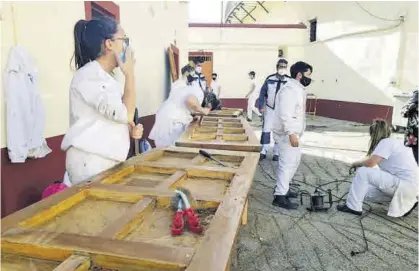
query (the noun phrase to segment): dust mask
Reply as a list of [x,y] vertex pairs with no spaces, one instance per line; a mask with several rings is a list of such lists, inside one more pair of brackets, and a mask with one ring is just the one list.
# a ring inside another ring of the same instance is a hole
[[196,69],[195,69],[197,73],[201,73],[202,69],[202,67],[198,67],[200,66],[196,67]]
[[286,69],[279,69],[278,72],[278,74],[282,76],[286,74]]

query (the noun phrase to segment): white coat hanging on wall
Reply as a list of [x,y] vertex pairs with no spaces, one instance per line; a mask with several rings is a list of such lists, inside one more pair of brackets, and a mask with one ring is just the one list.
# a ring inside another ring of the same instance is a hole
[[9,158],[12,163],[24,163],[27,158],[42,158],[49,154],[51,151],[46,142],[44,136],[45,123],[46,121],[44,105],[39,90],[37,77],[38,71],[33,58],[22,46],[15,46],[11,48],[5,74],[4,87],[6,104],[7,132],[7,146]]

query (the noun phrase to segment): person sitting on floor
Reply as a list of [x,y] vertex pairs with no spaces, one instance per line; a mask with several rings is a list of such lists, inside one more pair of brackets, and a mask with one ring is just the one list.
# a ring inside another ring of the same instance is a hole
[[365,197],[376,198],[377,200],[383,196],[392,197],[388,212],[388,216],[395,217],[407,216],[417,206],[418,184],[418,169],[412,151],[404,145],[403,141],[395,138],[390,138],[391,130],[391,126],[384,120],[374,120],[373,124],[370,126],[369,131],[371,137],[366,159],[352,163],[351,170],[356,169],[356,174],[351,185],[346,203],[342,205],[337,205],[337,210],[358,215],[362,215],[362,210],[363,202]]

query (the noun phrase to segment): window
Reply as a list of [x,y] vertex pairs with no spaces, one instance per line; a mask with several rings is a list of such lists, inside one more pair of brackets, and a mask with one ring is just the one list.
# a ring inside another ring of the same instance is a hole
[[314,19],[308,22],[310,22],[310,42],[312,42],[316,41],[317,35],[317,19]]
[[115,19],[119,22],[120,21],[119,6],[114,3],[110,1],[85,1],[85,7],[86,19],[89,20],[95,18],[106,17],[110,17]]

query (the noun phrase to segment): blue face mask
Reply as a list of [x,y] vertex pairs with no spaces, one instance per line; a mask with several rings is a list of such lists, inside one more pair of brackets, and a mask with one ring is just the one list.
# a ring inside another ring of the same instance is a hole
[[123,45],[123,49],[121,53],[120,54],[120,58],[123,64],[124,62],[125,64],[126,58],[126,51],[128,47],[127,43],[124,40]]

